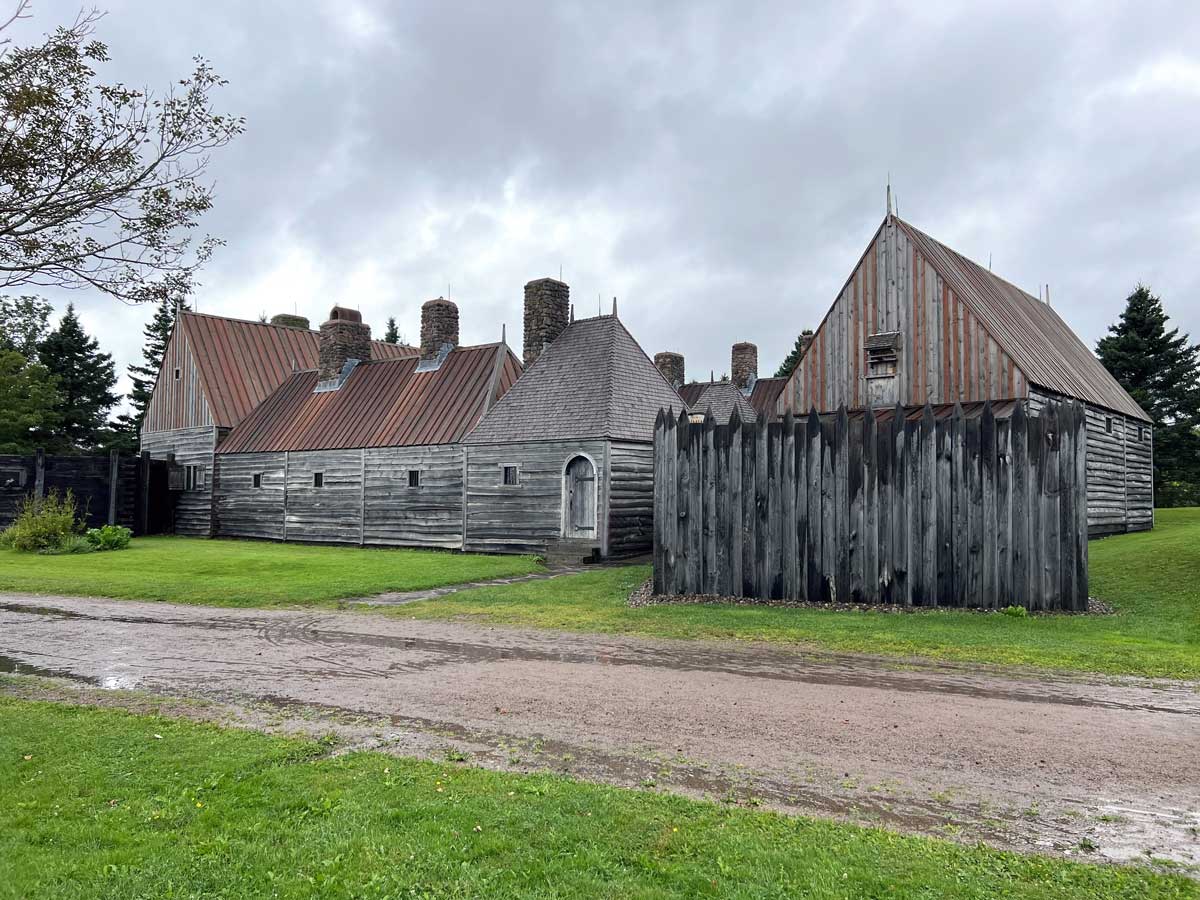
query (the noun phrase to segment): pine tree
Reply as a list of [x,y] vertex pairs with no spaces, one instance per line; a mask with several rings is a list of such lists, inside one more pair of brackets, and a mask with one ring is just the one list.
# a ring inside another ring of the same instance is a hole
[[1128,298],[1119,322],[1109,327],[1109,335],[1098,341],[1097,354],[1106,367],[1154,421],[1154,456],[1156,503],[1160,505],[1179,505],[1200,503],[1200,345],[1191,344],[1188,334],[1181,335],[1178,328],[1168,329],[1169,320],[1160,299],[1140,283]]
[[85,332],[72,304],[68,304],[66,312],[58,326],[38,346],[38,359],[56,379],[60,400],[57,410],[60,421],[47,442],[48,449],[52,446],[64,450],[91,451],[101,446],[107,439],[109,413],[120,397],[112,391],[116,383],[115,369],[111,354],[100,352],[98,341]]
[[55,389],[53,378],[44,366],[30,361],[18,351],[0,349],[0,411],[0,453],[25,455],[33,453],[42,443],[42,436],[53,431],[58,422],[59,396]]
[[[125,435],[131,446],[136,446],[147,407],[161,368],[163,358],[175,326],[177,308],[175,303],[164,300],[159,305],[150,321],[144,326],[143,362],[139,365],[129,365],[127,370],[132,384],[129,399],[134,412],[118,416],[118,427]],[[179,310],[186,310],[190,307],[181,301],[178,305]]]
[[789,377],[811,342],[813,334],[812,329],[805,329],[797,338],[793,347],[776,372],[774,377]]
[[389,317],[387,320],[385,334],[383,340],[388,343],[394,344],[398,344],[400,339],[397,323],[395,317]]
[[27,295],[16,297],[0,295],[0,349],[17,351],[31,361],[35,360],[37,346],[49,331],[48,321],[52,310],[50,302],[36,295]]

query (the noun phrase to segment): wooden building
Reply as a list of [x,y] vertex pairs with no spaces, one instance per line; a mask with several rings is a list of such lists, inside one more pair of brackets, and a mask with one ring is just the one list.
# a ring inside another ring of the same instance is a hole
[[693,415],[702,418],[710,413],[717,424],[726,424],[736,408],[742,421],[749,421],[760,415],[774,416],[778,398],[786,383],[785,378],[759,378],[757,372],[757,347],[752,343],[740,342],[733,345],[731,356],[732,379],[725,377],[718,379],[713,374],[708,381],[685,381],[685,357],[679,353],[670,351],[657,353],[653,360],[667,381],[674,386]]
[[684,409],[682,401],[615,314],[569,322],[568,286],[553,279],[541,279],[526,286],[525,319],[525,372],[466,438],[465,546],[470,551],[547,552],[577,558],[593,555],[612,556],[649,552],[653,538],[653,443],[655,420],[660,408]]
[[1093,536],[1153,527],[1152,452],[1151,420],[1047,302],[1035,298],[888,212],[819,327],[776,402],[775,413],[832,412],[842,405],[852,409],[1013,399],[1024,401],[1035,414],[1048,399],[1077,399],[1085,405],[1087,416],[1087,496],[1089,533]]
[[[173,459],[178,468],[175,489],[175,533],[206,537],[212,534],[212,481],[216,448],[223,438],[298,369],[312,369],[318,365],[319,336],[301,316],[281,315],[266,323],[182,311],[177,318],[148,407],[141,435],[141,447],[157,459]],[[370,343],[371,359],[417,357],[417,348],[374,341]]]
[[370,336],[353,311],[335,308],[323,329],[319,369],[296,372],[228,434],[216,450],[214,529],[219,536],[454,549],[462,548],[464,455],[461,439],[518,378],[522,365],[504,343],[458,347],[458,314],[455,305],[439,298],[423,306],[421,355],[357,361]]

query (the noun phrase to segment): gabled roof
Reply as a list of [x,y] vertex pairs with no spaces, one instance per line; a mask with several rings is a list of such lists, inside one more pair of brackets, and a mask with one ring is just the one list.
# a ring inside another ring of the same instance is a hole
[[522,366],[505,344],[492,344],[452,350],[435,370],[419,371],[416,356],[359,363],[339,389],[314,393],[319,374],[313,370],[293,374],[226,437],[218,449],[218,453],[263,452],[431,445],[459,442],[487,410],[517,380]]
[[682,386],[679,392],[691,413],[701,415],[711,412],[716,423],[723,424],[728,422],[734,409],[738,410],[741,421],[750,421],[756,418],[757,412],[745,394],[729,380],[705,382],[692,382]]
[[900,219],[893,217],[925,259],[929,262],[982,323],[987,331],[1023,372],[1029,382],[1056,393],[1079,399],[1146,421],[1150,418],[1049,304],[1044,303]]
[[[183,311],[177,324],[185,333],[210,407],[213,424],[228,428],[236,425],[298,369],[312,369],[318,365],[319,331]],[[373,359],[415,357],[420,353],[416,348],[379,341],[371,341]]]
[[550,344],[468,436],[467,443],[505,443],[513,441],[567,440],[601,438],[649,442],[653,440],[655,418],[660,408],[682,409],[683,402],[617,317],[612,315],[574,321]]

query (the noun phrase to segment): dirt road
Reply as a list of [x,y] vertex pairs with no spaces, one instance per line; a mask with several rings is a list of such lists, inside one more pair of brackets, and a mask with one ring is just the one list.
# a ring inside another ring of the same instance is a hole
[[[0,671],[70,678],[78,685],[70,695],[90,702],[127,703],[126,688],[171,697],[205,698],[232,720],[264,727],[336,729],[351,744],[443,759],[449,750],[478,764],[518,770],[553,770],[598,780],[671,790],[1006,846],[1113,859],[1151,855],[1200,865],[1200,694],[1195,685],[1019,676],[958,666],[903,665],[867,657],[807,653],[757,645],[731,645],[518,631],[403,619],[374,613],[237,610],[0,594]],[[32,690],[11,681],[4,690]]]

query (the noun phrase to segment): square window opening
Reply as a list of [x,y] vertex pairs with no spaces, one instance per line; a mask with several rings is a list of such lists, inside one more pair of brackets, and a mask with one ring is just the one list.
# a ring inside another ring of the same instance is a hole
[[502,484],[506,486],[517,486],[520,482],[519,467],[515,465],[504,465],[502,468]]
[[205,467],[202,465],[188,465],[184,467],[184,491],[196,491],[203,490],[205,483]]
[[313,472],[313,487],[318,488],[323,487],[324,479],[323,472]]
[[864,346],[867,370],[865,375],[869,378],[888,378],[896,376],[898,370],[899,340],[900,336],[898,332],[887,332],[868,335],[865,341]]
[[413,488],[421,487],[421,475],[420,470],[414,469],[410,469],[407,474],[408,480],[408,487]]

